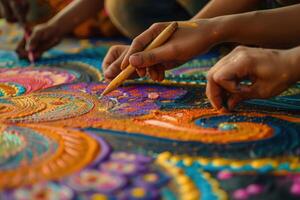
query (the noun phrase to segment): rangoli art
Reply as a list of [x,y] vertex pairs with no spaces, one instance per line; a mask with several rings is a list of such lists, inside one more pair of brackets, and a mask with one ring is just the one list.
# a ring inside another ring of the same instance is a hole
[[234,112],[224,113],[213,110],[205,96],[206,70],[214,64],[224,54],[222,49],[216,49],[209,53],[167,73],[165,82],[157,83],[144,79],[129,81],[105,97],[99,96],[106,86],[101,71],[101,62],[108,46],[92,48],[97,41],[80,41],[73,44],[71,40],[53,50],[47,52],[46,57],[38,61],[35,67],[29,66],[27,61],[20,60],[10,51],[4,50],[0,52],[0,199],[17,200],[37,199],[62,200],[74,199],[143,200],[161,199],[172,200],[180,199],[193,200],[221,200],[225,199],[242,200],[254,199],[269,200],[295,200],[300,198],[300,103],[300,84],[295,85],[277,97],[264,100],[250,100],[239,105]]

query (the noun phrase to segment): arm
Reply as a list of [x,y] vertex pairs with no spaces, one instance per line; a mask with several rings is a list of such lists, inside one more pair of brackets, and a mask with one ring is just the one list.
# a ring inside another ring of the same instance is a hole
[[222,42],[236,42],[241,44],[256,45],[264,47],[280,48],[284,48],[293,47],[300,44],[300,28],[299,24],[300,20],[300,4],[296,5],[287,7],[269,10],[258,11],[241,14],[231,15],[220,17],[215,18],[215,20],[219,20],[219,24],[221,24],[219,30],[224,37]]
[[33,30],[28,42],[24,40],[18,45],[17,52],[20,57],[27,57],[27,50],[34,52],[34,57],[38,58],[47,50],[59,43],[64,36],[70,32],[79,24],[90,17],[96,14],[103,6],[104,1],[100,0],[75,0],[61,11],[55,16],[47,22],[43,24],[37,25]]
[[97,13],[104,5],[104,1],[100,0],[75,0],[56,15],[47,23],[54,24],[56,24],[56,26],[60,27],[60,31],[64,34],[68,33],[73,30],[76,26]]
[[253,10],[257,5],[260,1],[258,0],[212,0],[196,15],[191,19],[210,18],[225,15],[246,12]]
[[[139,74],[144,76],[146,68],[151,68],[151,71],[155,71],[159,73],[177,66],[181,63],[185,62],[197,55],[201,54],[209,50],[211,47],[224,42],[234,42],[242,44],[256,45],[264,47],[274,47],[278,48],[285,47],[292,47],[300,44],[300,28],[299,24],[300,14],[300,4],[288,7],[276,9],[251,12],[241,14],[229,15],[206,19],[200,19],[194,20],[195,28],[179,27],[168,42],[157,48],[147,51],[143,51],[146,45],[154,39],[169,23],[159,23],[152,26],[143,33],[134,39],[132,44],[126,51],[124,58],[121,65],[123,70],[129,63],[136,68],[144,72]],[[114,74],[109,77],[111,78],[117,74]],[[159,76],[155,75],[154,79]],[[111,67],[110,65],[107,69]]]

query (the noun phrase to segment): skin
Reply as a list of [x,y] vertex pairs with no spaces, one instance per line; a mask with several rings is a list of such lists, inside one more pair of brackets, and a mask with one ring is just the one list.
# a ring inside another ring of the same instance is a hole
[[78,0],[71,3],[60,12],[47,22],[43,24],[38,25],[33,29],[29,40],[27,43],[23,40],[18,46],[17,51],[20,57],[25,58],[27,57],[27,51],[30,50],[34,53],[35,58],[39,58],[42,54],[44,52],[57,44],[62,40],[64,36],[71,32],[75,27],[90,17],[97,14],[100,9],[104,7],[104,1],[98,0]]
[[[282,8],[262,11],[257,11],[239,14],[218,17],[207,19],[200,19],[192,21],[198,25],[196,28],[180,27],[170,39],[167,43],[155,49],[145,52],[143,50],[149,42],[150,42],[170,23],[159,23],[152,26],[143,33],[133,40],[132,45],[121,49],[115,48],[107,54],[106,59],[112,60],[111,55],[120,54],[114,61],[111,61],[112,65],[105,68],[104,72],[107,79],[111,81],[119,72],[116,68],[124,69],[129,63],[136,68],[139,75],[142,76],[148,74],[153,80],[158,81],[162,80],[164,76],[164,71],[178,66],[178,64],[183,63],[194,57],[207,51],[213,46],[225,42],[233,42],[243,44],[260,46],[266,48],[290,48],[300,44],[300,26],[298,26],[300,17],[300,5],[295,5]],[[210,98],[215,107],[219,109],[219,103],[216,103]],[[113,52],[118,50],[118,53]]]
[[232,0],[211,0],[198,14],[193,17],[193,19],[198,19],[211,18],[224,15],[234,14],[246,12],[251,11],[256,9],[257,5],[260,1],[261,0],[238,0],[240,1]]
[[[145,54],[141,52],[149,42],[153,40],[169,23],[158,23],[153,25],[150,32],[145,32],[134,39],[131,46],[116,46],[111,48],[104,60],[104,73],[107,80],[113,79],[120,71],[120,66],[122,70],[127,67],[130,62],[133,66],[137,67],[137,73],[141,76],[145,76],[147,72],[154,81],[162,81],[164,78],[164,71],[179,65],[190,59],[195,55],[199,53],[203,53],[219,38],[218,32],[212,29],[213,25],[207,20],[202,20],[195,22],[198,27],[184,26],[179,25],[179,27],[166,44],[161,47],[152,50]],[[189,51],[185,51],[192,46],[195,46]],[[164,57],[157,57],[163,52]],[[199,37],[200,33],[204,37]],[[186,38],[188,40],[182,40],[182,38]],[[184,37],[189,34],[189,37]],[[201,23],[201,26],[198,24]],[[198,44],[200,45],[193,45]]]
[[[78,24],[94,14],[103,7],[103,1],[95,0],[79,0],[73,2],[59,13],[52,19],[46,23],[37,26],[32,30],[32,34],[30,40],[26,43],[25,39],[18,45],[17,52],[21,58],[27,58],[27,51],[29,50],[33,51],[35,57],[38,58],[42,55],[43,52],[49,49],[54,46],[61,41],[64,36],[72,31]],[[254,8],[258,1],[259,0],[239,0],[238,3],[233,0],[212,0],[208,5],[195,16],[194,19],[203,18],[209,18],[221,15],[230,14],[248,11]],[[21,10],[13,9],[17,12],[14,13],[19,13],[23,14]],[[9,0],[0,0],[4,2],[12,2]],[[5,9],[9,14],[11,9]],[[11,0],[14,1],[21,1],[19,0]],[[22,0],[25,2],[27,0]]]
[[[206,88],[206,94],[214,108],[221,109],[224,101],[227,105],[229,110],[231,110],[241,101],[253,98],[259,99],[268,98],[280,94],[290,86],[300,80],[300,47],[287,50],[280,50],[244,47],[245,46],[239,46],[226,56],[221,59],[218,63],[209,70],[207,77],[208,82]],[[250,80],[252,84],[250,85],[240,84],[244,80]]]
[[[59,43],[66,34],[71,32],[74,28],[78,24],[86,19],[103,7],[103,1],[93,0],[79,0],[72,3],[52,19],[46,23],[37,26],[32,30],[32,34],[29,42],[24,40],[18,45],[17,52],[21,58],[27,58],[28,50],[31,50],[34,54],[34,58],[39,58],[42,54],[44,52]],[[259,0],[240,0],[238,4],[236,3],[231,3],[235,0],[212,0],[207,6],[194,17],[194,19],[199,18],[207,18],[227,14],[242,12],[247,11],[254,7]],[[7,14],[7,19],[16,18],[10,13],[25,14],[19,9],[10,9],[10,7],[2,6]],[[6,5],[13,1],[20,1],[20,0],[0,0],[5,3],[2,5]],[[17,20],[9,20],[14,22]],[[22,0],[21,1],[26,2],[26,0]],[[14,12],[10,11],[14,10]]]
[[26,19],[26,17],[29,7],[27,0],[0,0],[0,9],[2,17],[6,19],[9,23],[16,23],[14,22],[24,23]]
[[[200,12],[191,19],[201,26],[193,30],[190,28],[181,26],[174,35],[173,38],[174,44],[169,46],[166,43],[166,49],[161,49],[164,51],[165,59],[169,58],[173,61],[167,63],[159,64],[146,69],[141,69],[137,68],[137,74],[142,77],[147,73],[153,80],[160,81],[164,80],[164,71],[185,62],[196,54],[203,53],[212,45],[218,43],[220,32],[217,27],[218,25],[212,20],[209,21],[205,20],[196,20],[199,19],[211,18],[223,15],[243,12],[253,10],[256,6],[259,0],[241,0],[237,2],[234,0],[211,0]],[[104,74],[107,81],[111,80],[120,73],[120,65],[123,69],[128,65],[129,55],[130,55],[144,48],[146,44],[150,42],[151,36],[156,36],[170,23],[156,23],[145,32],[133,40],[132,46],[115,46],[111,48],[103,62]],[[202,51],[201,46],[197,45],[193,52],[189,52],[184,49],[189,49],[189,44],[199,40],[202,42],[199,43],[207,43],[202,45]],[[186,43],[182,38],[185,34],[194,35],[186,39],[190,42]],[[181,50],[186,52],[186,54],[181,52],[174,49],[174,48],[179,47]],[[200,40],[198,36],[202,31],[203,35]],[[141,40],[146,40],[141,45],[139,44]],[[111,65],[107,65],[106,60],[109,60]],[[213,31],[214,35],[210,36],[210,31]],[[179,59],[176,54],[183,55]],[[172,49],[174,50],[168,51],[168,48]],[[130,47],[131,51],[129,53],[128,51]],[[134,58],[131,62],[135,62]],[[138,76],[136,75],[132,77]]]

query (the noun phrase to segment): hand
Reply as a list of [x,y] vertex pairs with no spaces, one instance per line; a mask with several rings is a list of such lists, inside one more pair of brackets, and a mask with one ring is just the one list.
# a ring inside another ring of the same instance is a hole
[[[207,77],[208,82],[206,88],[206,94],[214,108],[221,109],[225,101],[229,110],[234,108],[240,101],[253,98],[268,98],[279,94],[289,87],[292,84],[299,80],[299,65],[292,64],[291,61],[296,59],[291,58],[291,53],[287,50],[276,50],[256,48],[238,47],[223,58],[213,67],[209,71]],[[240,84],[244,80],[251,80],[251,85]]]
[[20,43],[17,48],[17,52],[21,58],[27,58],[28,52],[30,49],[33,53],[35,58],[40,58],[43,53],[44,52],[56,45],[62,40],[63,36],[59,26],[53,23],[46,23],[38,25],[32,30],[32,32],[27,44],[25,39],[23,39]]
[[125,55],[129,48],[129,46],[127,45],[115,45],[110,48],[104,59],[102,64],[102,68],[104,76],[107,81],[110,81],[118,75],[121,71],[120,65]]
[[[127,45],[115,45],[110,48],[103,61],[102,66],[104,76],[107,81],[110,81],[116,77],[121,71],[121,63],[125,56],[129,48],[129,46]],[[135,74],[130,78],[135,78],[138,76]]]
[[[147,45],[159,35],[170,23],[158,23],[151,26],[150,28],[134,39],[130,47],[127,51],[120,68],[124,69],[130,64],[137,69],[137,73],[141,76],[145,76],[147,73],[155,81],[160,81],[164,79],[164,71],[176,67],[194,57],[195,56],[205,52],[212,46],[218,43],[220,35],[216,28],[214,20],[198,20],[191,22],[179,22],[179,27],[169,40],[163,45],[155,49],[144,52],[143,51]],[[183,24],[187,24],[184,27]]]
[[18,22],[23,23],[27,22],[26,21],[26,16],[28,12],[29,8],[29,4],[28,4],[27,0],[0,0],[0,8],[2,16],[3,17],[9,22],[12,23]]

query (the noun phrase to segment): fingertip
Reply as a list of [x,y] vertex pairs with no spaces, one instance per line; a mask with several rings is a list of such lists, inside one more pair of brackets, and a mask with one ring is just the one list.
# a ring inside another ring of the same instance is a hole
[[146,76],[146,70],[144,69],[136,69],[136,71],[139,77],[141,78]]
[[213,108],[218,109],[222,108],[222,104],[223,100],[222,97],[222,93],[221,88],[219,88],[209,77],[206,87],[206,95],[208,99],[213,107]]
[[122,70],[126,69],[129,64],[127,57],[125,57],[121,63],[120,67],[121,69]]
[[208,97],[209,101],[211,105],[214,109],[218,110],[222,108],[222,99],[220,97],[216,97],[212,98]]
[[226,104],[228,104],[228,108],[229,110],[233,110],[238,104],[241,100],[241,99],[235,96],[236,97],[232,97],[228,99],[228,103]]
[[150,77],[153,81],[158,81],[159,77],[158,76],[158,71],[152,68],[148,68],[148,72]]
[[222,96],[214,96],[213,101],[215,105],[215,108],[219,110],[223,108],[227,109],[228,107],[227,103],[227,99]]
[[104,74],[105,79],[108,80],[112,79],[112,73],[110,69],[109,69],[105,71]]
[[222,108],[218,109],[220,113],[228,113],[230,111],[229,108],[221,107]]
[[105,78],[104,82],[108,83],[112,81],[112,79],[108,78],[105,77]]
[[21,52],[17,51],[18,55],[19,58],[22,59],[26,59],[27,57],[27,53],[23,52]]
[[161,82],[164,80],[165,76],[164,71],[160,71],[158,74],[159,76],[158,77],[158,81]]
[[218,109],[218,108],[215,103],[211,100],[209,99],[211,105],[214,109]]

